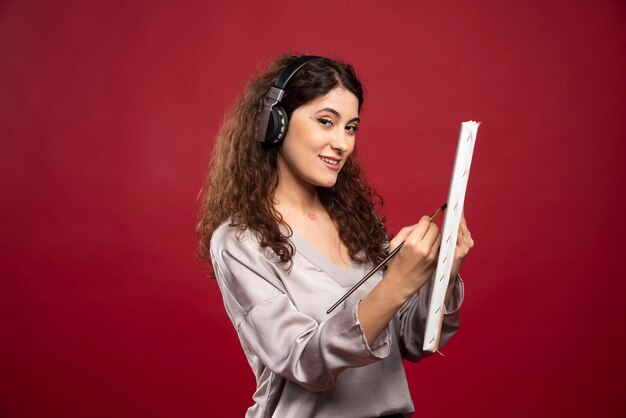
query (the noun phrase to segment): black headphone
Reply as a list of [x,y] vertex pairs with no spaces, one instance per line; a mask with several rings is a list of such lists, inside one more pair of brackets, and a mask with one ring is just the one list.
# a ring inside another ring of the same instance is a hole
[[288,123],[288,117],[286,112],[279,104],[285,92],[285,87],[293,75],[294,75],[305,65],[311,61],[320,58],[316,56],[302,56],[291,62],[281,73],[274,84],[270,89],[264,100],[263,107],[260,114],[260,120],[257,129],[257,140],[264,144],[275,144],[280,142],[284,137],[287,131]]

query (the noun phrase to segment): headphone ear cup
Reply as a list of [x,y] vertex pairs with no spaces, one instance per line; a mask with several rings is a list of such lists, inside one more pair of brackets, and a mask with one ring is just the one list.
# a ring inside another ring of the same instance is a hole
[[285,111],[282,107],[278,106],[274,106],[272,109],[270,114],[265,142],[267,143],[274,144],[279,143],[284,137],[287,131],[288,123],[288,119],[287,115]]

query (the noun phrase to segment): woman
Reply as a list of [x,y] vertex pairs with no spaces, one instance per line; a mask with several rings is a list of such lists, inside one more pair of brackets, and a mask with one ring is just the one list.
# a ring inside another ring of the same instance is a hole
[[[228,115],[219,134],[212,158],[212,167],[200,197],[200,217],[197,232],[200,242],[200,257],[211,261],[229,314],[256,377],[257,387],[247,417],[355,417],[410,416],[414,411],[401,359],[417,361],[428,354],[421,350],[427,306],[428,280],[435,270],[441,236],[436,225],[425,215],[416,225],[404,228],[389,243],[383,224],[373,208],[372,194],[353,155],[359,122],[359,113],[363,100],[362,87],[351,66],[325,58],[284,56],[276,60],[267,72],[253,80]],[[443,346],[458,329],[463,286],[457,272],[473,243],[464,219],[460,229],[439,346]],[[327,309],[404,239],[405,244],[384,272],[379,272],[329,316]]]

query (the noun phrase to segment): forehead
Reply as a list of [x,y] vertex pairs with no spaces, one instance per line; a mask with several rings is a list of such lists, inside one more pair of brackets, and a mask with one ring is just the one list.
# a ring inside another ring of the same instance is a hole
[[330,108],[339,112],[342,117],[352,118],[358,116],[358,98],[350,91],[342,87],[336,87],[323,96],[318,98],[301,107],[315,112],[325,108]]

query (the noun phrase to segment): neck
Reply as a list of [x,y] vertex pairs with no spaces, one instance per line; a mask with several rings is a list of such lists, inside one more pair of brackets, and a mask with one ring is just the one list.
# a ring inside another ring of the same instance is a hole
[[295,210],[303,213],[320,210],[322,207],[316,187],[308,185],[305,187],[299,187],[291,183],[279,180],[274,195],[275,206],[279,211],[286,210]]
[[[318,194],[317,187],[308,183],[299,177],[291,175],[289,170],[279,170],[278,184],[274,192],[274,200],[276,209],[283,213],[296,211],[302,213],[313,212],[323,210]],[[279,166],[282,164],[279,161]]]

